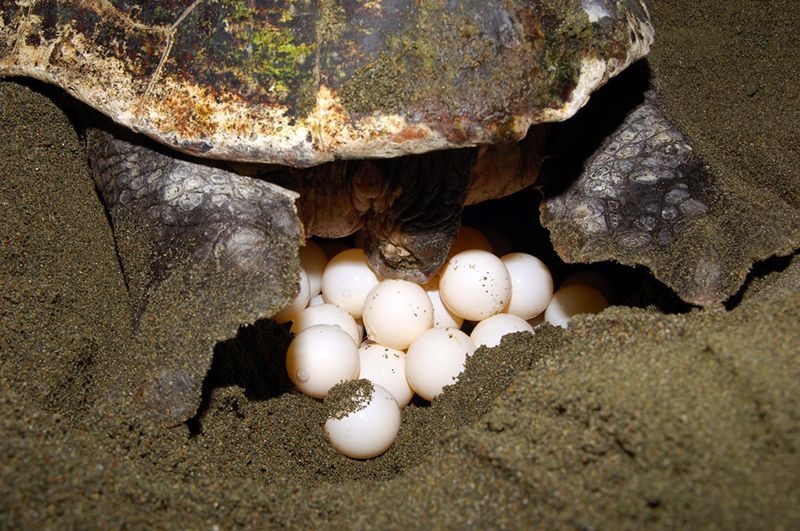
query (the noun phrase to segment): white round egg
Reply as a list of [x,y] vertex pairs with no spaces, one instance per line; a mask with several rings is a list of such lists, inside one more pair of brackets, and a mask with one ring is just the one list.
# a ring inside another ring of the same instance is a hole
[[500,313],[486,319],[478,323],[469,335],[476,347],[483,345],[489,347],[493,347],[499,345],[503,337],[507,334],[518,332],[528,332],[533,333],[533,328],[527,321],[516,315],[505,313]]
[[321,324],[308,327],[299,333],[291,342],[287,352],[286,365],[289,378],[301,392],[315,398],[324,398],[331,387],[341,382],[357,379],[360,368],[357,344],[353,342],[352,337],[338,326]]
[[434,320],[433,327],[438,328],[461,328],[464,319],[450,311],[443,303],[438,287],[434,289],[427,289],[426,292],[432,304]]
[[300,272],[299,287],[299,292],[288,306],[272,317],[277,323],[282,324],[294,319],[296,315],[302,311],[307,306],[310,299],[310,294],[309,279],[305,270],[301,268]]
[[453,256],[463,251],[475,249],[479,249],[491,253],[493,252],[492,245],[487,237],[477,229],[466,225],[462,225],[459,230],[456,237],[450,247],[449,256]]
[[322,282],[322,292],[326,301],[341,307],[356,318],[361,318],[362,310],[367,295],[379,282],[378,276],[368,265],[365,253],[362,249],[348,249],[338,254],[330,260],[323,273]]
[[417,336],[433,326],[433,308],[430,300],[424,289],[417,284],[405,280],[389,279],[382,281],[368,293],[363,309],[362,316],[367,336],[375,342],[400,350],[406,349]]
[[400,408],[390,392],[377,384],[368,381],[369,388],[365,392],[362,387],[356,388],[350,398],[354,404],[354,410],[340,415],[335,412],[326,420],[324,428],[328,438],[334,447],[343,454],[354,459],[369,459],[383,454],[393,443],[399,431],[401,419]]
[[318,294],[310,299],[307,307],[317,306],[318,305],[325,304],[326,302],[321,294]]
[[516,252],[504,255],[501,259],[509,272],[512,283],[511,298],[505,312],[516,315],[526,320],[537,316],[546,309],[552,297],[554,288],[552,275],[547,267],[541,260],[529,254]]
[[608,307],[608,303],[600,292],[589,286],[578,284],[563,287],[556,291],[549,305],[544,314],[545,321],[554,325],[567,328],[572,317],[578,314],[597,313]]
[[453,328],[432,328],[421,335],[410,345],[406,357],[406,377],[411,388],[424,399],[431,400],[442,392],[444,387],[455,383],[464,369],[467,358],[474,353],[475,347],[471,339],[463,331]]
[[307,272],[309,281],[310,295],[313,298],[321,293],[322,279],[322,275],[328,260],[323,250],[315,241],[308,239],[303,246],[300,247],[299,252],[301,267]]
[[450,311],[467,320],[479,321],[502,311],[510,300],[512,287],[510,275],[502,260],[489,252],[475,249],[460,252],[448,260],[442,273],[439,284],[440,295],[444,303]]
[[598,272],[590,270],[581,270],[571,274],[564,279],[560,285],[560,288],[578,284],[590,286],[601,293],[607,301],[613,301],[616,296],[615,289],[608,277]]
[[406,356],[404,352],[379,344],[370,342],[366,342],[359,347],[360,367],[359,378],[369,380],[383,387],[391,393],[401,408],[407,405],[413,397],[413,392],[407,381],[405,372]]
[[323,324],[334,325],[338,326],[346,332],[358,346],[362,337],[357,325],[356,321],[351,315],[341,308],[335,305],[327,303],[307,307],[295,317],[290,331],[294,334],[298,334],[305,329],[315,325]]

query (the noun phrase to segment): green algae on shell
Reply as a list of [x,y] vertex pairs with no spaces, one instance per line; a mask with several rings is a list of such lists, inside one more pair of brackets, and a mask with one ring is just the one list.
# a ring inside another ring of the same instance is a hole
[[587,101],[589,93],[647,52],[654,36],[645,6],[638,0],[591,2],[572,0],[430,2],[420,3],[409,0],[350,2],[291,0],[267,4],[232,0],[147,2],[128,0],[90,2],[42,0],[29,7],[21,0],[4,0],[0,40],[0,76],[26,75],[55,84],[120,123],[186,153],[215,158],[305,166],[341,158],[375,158],[521,139],[532,124],[568,118]]

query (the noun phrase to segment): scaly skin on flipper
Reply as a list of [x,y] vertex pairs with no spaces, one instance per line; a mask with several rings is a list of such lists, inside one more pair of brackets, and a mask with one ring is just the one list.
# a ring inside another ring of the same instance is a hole
[[[656,90],[647,86],[651,75],[644,65],[638,65],[597,93],[596,100],[570,121],[554,126],[554,163],[543,167],[544,199],[541,206],[541,218],[559,255],[566,261],[587,263],[608,260],[630,265],[646,265],[657,278],[672,288],[684,301],[703,306],[718,304],[734,295],[742,285],[754,261],[793,251],[800,243],[800,216],[781,197],[769,197],[770,190],[742,190],[739,175],[713,174],[685,134],[665,114]],[[583,161],[581,168],[558,163],[558,159]]]
[[600,132],[601,142],[584,161],[581,168],[556,168],[545,166],[543,176],[546,197],[541,206],[541,222],[549,230],[555,250],[566,262],[591,262],[613,260],[623,263],[647,265],[686,301],[701,304],[718,302],[732,293],[720,287],[718,269],[712,257],[699,252],[683,260],[665,259],[674,242],[689,225],[707,216],[716,191],[711,175],[684,135],[664,114],[654,89],[636,90],[650,76],[646,69],[628,72],[630,90],[621,90],[599,96],[608,98],[596,106],[591,105],[571,123],[562,125],[553,149],[562,156],[574,157],[585,131],[584,123],[592,123]]
[[[162,154],[157,146],[132,134],[111,127],[112,132],[91,128],[87,133],[87,147],[91,170],[109,212],[134,311],[139,340],[145,342],[153,357],[135,361],[124,385],[137,388],[136,397],[147,412],[165,424],[176,424],[192,416],[199,402],[202,382],[210,364],[216,341],[232,337],[240,325],[273,315],[290,301],[296,292],[299,264],[297,256],[301,230],[294,203],[296,195],[270,183],[230,173],[226,170]],[[204,333],[191,336],[200,329]]]

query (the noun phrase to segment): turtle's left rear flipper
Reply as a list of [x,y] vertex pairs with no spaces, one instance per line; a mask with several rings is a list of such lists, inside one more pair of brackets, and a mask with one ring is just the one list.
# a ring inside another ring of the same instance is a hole
[[209,370],[215,342],[235,336],[238,326],[271,316],[290,302],[297,290],[299,270],[298,247],[302,231],[295,207],[296,194],[272,184],[176,156],[136,135],[112,128],[87,131],[89,166],[111,217],[119,257],[131,297],[137,340],[143,343],[146,358],[124,360],[125,371],[117,385],[131,391],[136,403],[163,424],[177,424],[192,416],[199,404],[203,379]]

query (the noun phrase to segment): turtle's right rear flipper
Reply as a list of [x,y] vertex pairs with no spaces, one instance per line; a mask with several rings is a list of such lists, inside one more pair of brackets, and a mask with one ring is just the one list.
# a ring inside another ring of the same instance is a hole
[[[664,112],[657,90],[646,87],[650,73],[641,65],[611,82],[576,117],[554,128],[555,153],[568,154],[557,158],[543,168],[545,198],[542,203],[542,220],[559,255],[567,262],[589,263],[610,260],[629,265],[643,265],[687,302],[707,307],[725,301],[741,288],[753,263],[777,255],[791,254],[800,244],[800,216],[791,198],[767,187],[744,174],[714,172],[694,148],[690,139]],[[577,162],[575,166],[557,164],[559,158]]]

